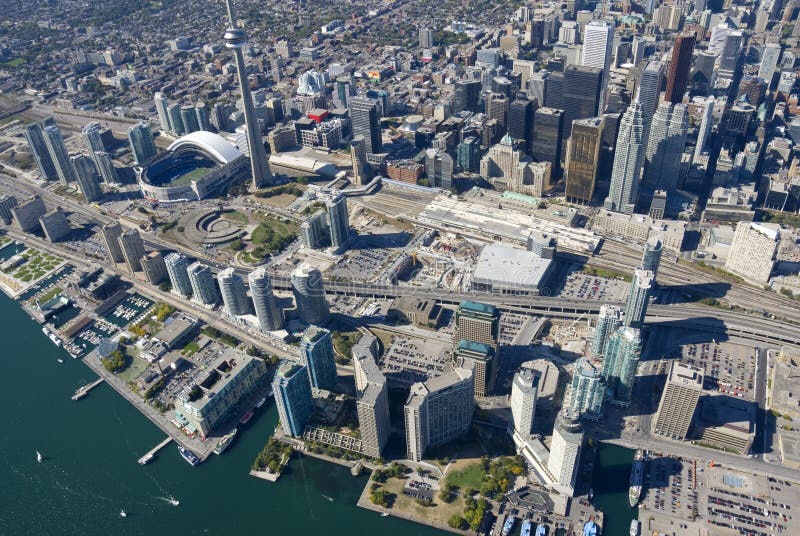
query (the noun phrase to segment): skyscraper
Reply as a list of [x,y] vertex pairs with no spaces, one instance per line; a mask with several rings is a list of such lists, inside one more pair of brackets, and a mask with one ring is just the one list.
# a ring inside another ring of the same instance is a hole
[[13,219],[20,230],[27,233],[35,232],[41,228],[40,222],[40,218],[47,213],[47,209],[42,198],[37,194],[34,195],[23,201],[16,206],[10,209],[12,214]]
[[597,357],[604,356],[609,336],[614,332],[622,325],[622,312],[617,306],[605,304],[600,307],[592,345],[592,356]]
[[742,221],[737,224],[732,241],[728,258],[725,265],[725,269],[749,281],[761,284],[768,283],[774,266],[778,249],[781,239],[780,224]]
[[414,461],[421,461],[427,448],[444,444],[466,433],[469,429],[474,408],[474,392],[472,371],[456,367],[452,372],[412,385],[404,408],[407,449],[407,458]]
[[646,65],[642,70],[637,90],[637,96],[642,108],[643,121],[645,125],[645,131],[649,132],[651,120],[656,111],[659,101],[661,89],[664,77],[664,68],[663,63],[656,61],[648,61]]
[[184,297],[189,297],[192,293],[192,287],[188,272],[189,262],[185,256],[176,252],[166,255],[165,260],[166,269],[172,286],[172,291]]
[[160,251],[153,251],[143,256],[140,260],[142,269],[145,274],[147,281],[154,285],[157,285],[167,278],[167,272],[164,259]]
[[349,239],[349,218],[346,198],[343,194],[336,192],[325,200],[325,204],[327,212],[328,224],[332,248],[338,255],[347,250]]
[[73,166],[72,165],[61,133],[57,126],[53,123],[44,127],[43,132],[44,141],[60,181],[64,185],[68,185],[76,180]]
[[600,370],[584,357],[577,361],[572,375],[570,395],[568,406],[570,411],[580,416],[593,420],[599,419],[601,415],[605,386]]
[[82,128],[82,137],[88,153],[95,163],[96,166],[99,172],[101,168],[97,158],[97,153],[106,153],[106,148],[102,140],[102,135],[103,129],[101,124],[96,121],[91,121]]
[[652,292],[654,281],[653,273],[638,267],[634,272],[629,295],[626,304],[624,320],[624,326],[640,329],[644,322],[651,292]]
[[654,281],[656,280],[662,254],[663,250],[663,244],[658,236],[651,236],[645,243],[641,265],[642,269],[652,272]]
[[458,113],[464,111],[479,112],[479,106],[481,87],[481,82],[478,80],[458,80],[455,85],[453,99],[453,105],[454,113]]
[[283,314],[274,295],[270,278],[265,267],[262,266],[250,273],[248,277],[252,299],[256,315],[258,319],[260,328],[264,331],[275,331],[283,328],[284,323]]
[[598,68],[603,69],[599,100],[599,113],[604,112],[604,95],[608,84],[609,76],[609,68],[612,54],[612,50],[614,38],[614,27],[607,22],[600,20],[596,20],[588,23],[584,28],[584,39],[581,62],[582,66]]
[[521,143],[527,152],[530,145],[534,107],[534,103],[527,99],[517,98],[510,103],[508,114],[508,134],[514,139]]
[[713,112],[715,101],[714,96],[709,96],[704,104],[703,113],[700,125],[698,129],[697,139],[694,152],[693,159],[695,162],[702,155],[706,148],[709,134],[710,136],[713,119]]
[[218,302],[219,298],[219,294],[216,283],[210,268],[206,265],[196,261],[188,266],[187,271],[192,289],[193,299],[201,305],[212,306]]
[[673,48],[667,79],[667,83],[665,95],[664,99],[676,105],[682,101],[687,85],[689,71],[695,42],[695,38],[694,34],[681,34],[676,38]]
[[245,120],[253,181],[253,187],[258,188],[273,184],[274,180],[270,169],[256,118],[247,75],[247,68],[242,49],[246,43],[246,35],[243,29],[237,27],[234,13],[233,0],[226,0],[229,19],[230,24],[224,35],[227,48],[233,50],[237,69],[240,89],[242,97]]
[[644,130],[642,122],[641,106],[638,101],[634,101],[628,108],[621,120],[612,171],[609,195],[605,200],[604,207],[609,210],[631,214],[634,210],[638,195],[638,185],[645,155],[644,138]]
[[554,486],[557,491],[569,496],[573,495],[578,472],[578,464],[583,441],[583,432],[578,415],[567,408],[562,408],[557,417],[553,431],[550,452],[548,459],[548,470],[555,478]]
[[331,391],[336,385],[337,375],[332,338],[329,330],[312,325],[307,328],[302,337],[299,350],[302,363],[307,367],[312,388]]
[[566,165],[566,179],[565,196],[569,201],[588,204],[592,202],[598,172],[604,122],[599,118],[576,120],[573,125],[572,134],[568,142]]
[[563,139],[566,135],[565,118],[565,111],[554,108],[544,107],[536,110],[534,117],[534,123],[531,153],[534,159],[539,162],[551,162],[552,176],[556,177],[560,176],[560,165]]
[[772,86],[772,82],[776,71],[781,52],[781,47],[780,43],[768,43],[765,44],[758,73],[758,76],[766,81],[768,90]]
[[77,182],[84,197],[87,202],[93,202],[97,200],[103,195],[100,186],[100,179],[92,159],[85,155],[72,155],[71,161],[75,171]]
[[501,131],[507,131],[509,107],[509,97],[503,93],[492,92],[486,96],[484,103],[485,107],[485,114],[487,118],[496,120]]
[[121,263],[125,261],[122,250],[118,240],[123,231],[121,224],[117,222],[104,224],[100,231],[102,236],[102,237],[113,263]]
[[354,184],[363,185],[367,183],[366,168],[367,163],[366,158],[366,146],[365,139],[362,135],[353,136],[353,137],[350,143],[351,147],[351,156],[353,171]]
[[326,323],[329,317],[329,310],[325,296],[324,285],[321,272],[316,268],[307,263],[303,263],[291,273],[292,288],[299,317],[304,323],[322,325]]
[[641,335],[639,330],[634,328],[620,328],[610,335],[606,349],[603,365],[602,375],[606,385],[613,393],[611,399],[616,404],[625,406],[630,404],[632,391],[642,347]]
[[454,344],[462,340],[478,342],[496,348],[499,329],[499,312],[494,305],[465,300],[460,303],[456,313],[455,323]]
[[146,123],[142,122],[131,127],[127,133],[130,147],[137,165],[142,165],[151,158],[156,155],[157,151],[152,134],[149,127]]
[[231,316],[238,316],[252,314],[252,305],[250,300],[247,295],[245,286],[242,277],[235,273],[232,267],[219,271],[217,278],[224,306],[224,311]]
[[113,164],[112,158],[110,154],[106,152],[96,152],[94,155],[94,161],[97,166],[98,171],[103,180],[107,184],[116,184],[118,181],[116,170]]
[[673,362],[660,401],[658,409],[652,420],[652,433],[681,441],[685,439],[688,433],[703,386],[703,372],[701,368],[678,362]]
[[53,118],[51,117],[38,122],[32,123],[26,126],[25,135],[32,155],[36,163],[42,178],[47,181],[56,180],[59,178],[56,168],[48,149],[45,140],[43,130],[46,126],[55,125]]
[[211,131],[211,125],[209,117],[209,112],[207,107],[205,103],[201,101],[196,103],[194,108],[199,130],[206,131]]
[[156,92],[154,96],[154,100],[159,122],[160,128],[162,132],[167,132],[172,131],[168,109],[169,104],[167,99],[162,92]]
[[194,105],[186,104],[181,106],[180,111],[182,123],[183,123],[185,132],[188,134],[200,130]]
[[144,244],[138,230],[134,229],[129,229],[122,232],[118,239],[118,242],[125,262],[131,275],[142,270],[141,263],[141,259],[145,253]]
[[474,136],[468,136],[458,145],[457,152],[457,159],[459,167],[465,171],[477,171],[480,163],[480,140]]
[[434,46],[434,31],[429,28],[420,28],[418,32],[418,37],[419,47],[424,49],[426,48],[430,48]]
[[726,35],[725,42],[720,54],[718,66],[718,71],[721,78],[732,78],[737,70],[739,63],[741,52],[744,42],[744,33],[740,30],[729,30]]
[[272,383],[272,387],[281,425],[285,434],[297,437],[302,437],[306,425],[313,411],[313,399],[309,381],[307,368],[289,361],[284,361],[278,369]]
[[664,190],[671,194],[677,188],[677,179],[688,128],[688,114],[685,104],[673,104],[665,100],[659,104],[651,125],[645,157],[643,183],[651,188]]
[[536,405],[538,393],[539,373],[535,370],[527,368],[522,368],[515,373],[513,379],[510,400],[511,411],[514,428],[518,433],[525,437],[533,433],[533,428],[535,417]]
[[425,170],[431,187],[437,187],[448,192],[452,189],[453,167],[453,158],[447,153],[438,149],[427,149],[425,159]]
[[390,424],[388,394],[388,388],[385,376],[381,372],[375,361],[377,350],[377,337],[365,334],[353,348],[352,355],[356,381],[356,392],[357,398],[356,407],[362,444],[363,453],[374,458],[379,458],[388,441],[390,432]]
[[167,112],[172,133],[177,136],[183,136],[186,132],[181,115],[181,106],[177,103],[173,103],[167,107]]
[[377,154],[382,152],[382,145],[379,106],[378,101],[364,97],[354,97],[350,99],[350,110],[352,123],[352,127],[354,136],[363,136],[367,153]]
[[603,69],[596,67],[579,66],[571,65],[566,67],[564,74],[563,99],[564,119],[564,139],[568,138],[571,134],[572,125],[574,120],[595,117],[599,115],[599,107],[603,76]]

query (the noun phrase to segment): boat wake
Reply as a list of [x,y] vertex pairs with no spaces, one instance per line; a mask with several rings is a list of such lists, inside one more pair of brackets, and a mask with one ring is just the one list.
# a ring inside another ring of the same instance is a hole
[[158,498],[166,502],[167,502],[173,506],[177,506],[176,507],[180,505],[180,501],[179,501],[172,496],[168,497],[160,497]]

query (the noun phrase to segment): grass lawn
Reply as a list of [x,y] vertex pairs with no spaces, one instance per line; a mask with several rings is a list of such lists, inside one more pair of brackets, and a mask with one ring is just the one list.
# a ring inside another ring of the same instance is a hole
[[465,459],[463,460],[458,460],[451,465],[446,477],[447,482],[463,491],[468,488],[480,489],[484,472],[483,467],[481,462],[474,459]]
[[293,223],[284,223],[284,222],[274,218],[267,218],[253,231],[251,239],[254,244],[262,244],[267,240],[270,229],[277,235],[282,237],[297,233],[298,229],[297,225]]
[[381,487],[396,496],[393,504],[391,510],[401,511],[406,514],[414,517],[445,528],[449,519],[454,515],[463,513],[465,506],[464,500],[460,495],[452,503],[446,503],[440,500],[437,493],[433,501],[433,506],[423,506],[419,504],[412,498],[402,493],[405,480],[393,478],[389,478]]
[[228,212],[222,212],[222,218],[233,223],[238,225],[245,226],[249,223],[248,217],[244,214],[238,211],[232,211]]
[[25,63],[25,59],[22,57],[18,57],[4,63],[3,65],[9,68],[15,68],[19,67]]
[[149,364],[146,360],[138,357],[131,357],[130,365],[123,371],[119,375],[120,379],[126,382],[133,381],[147,369]]
[[381,356],[391,344],[391,342],[394,336],[392,333],[378,329],[373,328],[369,330],[380,340],[381,346]]
[[199,351],[200,351],[200,347],[196,341],[192,341],[185,346],[182,350],[181,353],[187,357],[190,357]]
[[62,290],[59,286],[53,286],[50,290],[43,294],[38,299],[37,303],[40,305],[44,303],[58,295]]

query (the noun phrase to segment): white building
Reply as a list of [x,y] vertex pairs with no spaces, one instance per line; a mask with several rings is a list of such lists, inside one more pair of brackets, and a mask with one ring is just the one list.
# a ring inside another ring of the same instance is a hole
[[578,465],[583,439],[583,433],[578,415],[566,409],[560,412],[556,419],[547,466],[548,471],[552,474],[555,480],[554,487],[559,492],[569,496],[573,495],[578,472]]
[[539,375],[537,371],[527,368],[522,368],[514,375],[512,386],[510,401],[514,429],[524,437],[533,433],[533,426],[535,415]]
[[773,268],[780,239],[780,226],[775,224],[752,222],[739,222],[737,225],[730,252],[724,268],[729,271],[751,282],[764,283],[768,281]]

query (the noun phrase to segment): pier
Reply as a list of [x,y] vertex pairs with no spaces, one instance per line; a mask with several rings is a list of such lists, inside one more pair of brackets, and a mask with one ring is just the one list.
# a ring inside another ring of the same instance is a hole
[[86,396],[89,392],[91,390],[99,385],[104,382],[104,378],[99,378],[91,383],[81,387],[76,391],[72,397],[72,400],[80,400]]
[[166,438],[140,458],[137,462],[141,465],[145,465],[152,461],[155,457],[156,453],[162,449],[170,443],[174,439],[169,436]]

